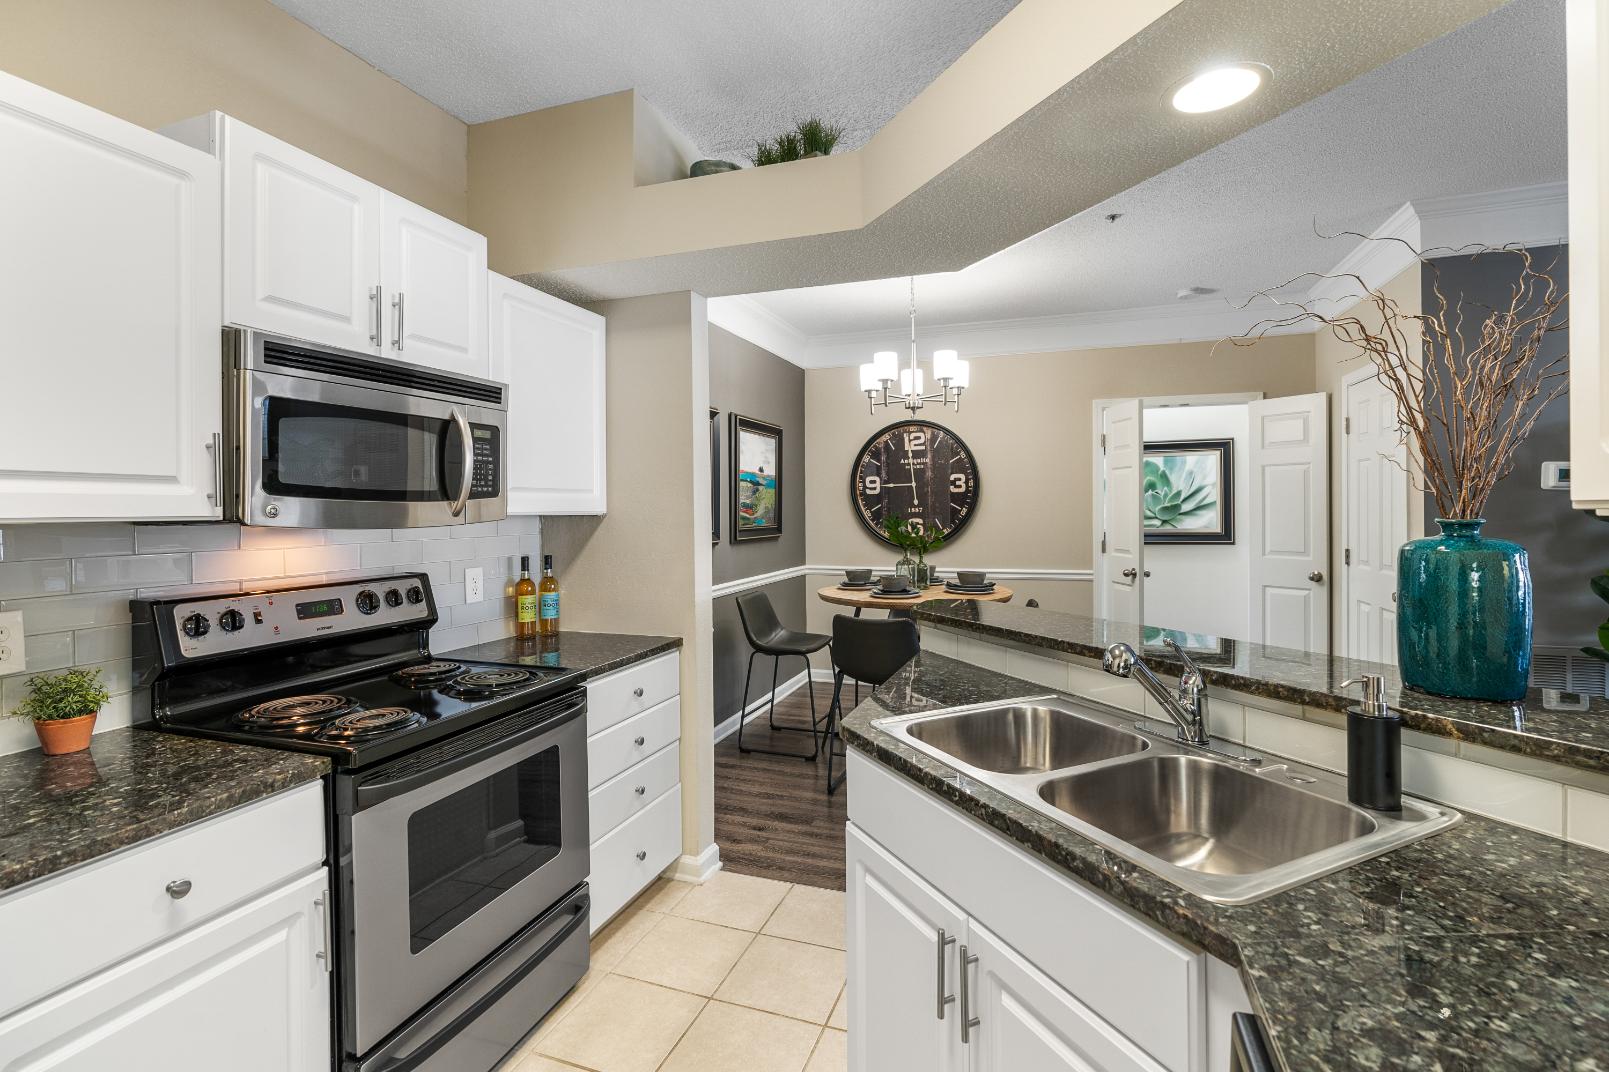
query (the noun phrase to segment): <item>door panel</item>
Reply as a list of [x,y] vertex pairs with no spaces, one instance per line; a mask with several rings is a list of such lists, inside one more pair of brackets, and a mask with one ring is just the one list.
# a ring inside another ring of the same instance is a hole
[[381,195],[379,188],[327,162],[246,125],[224,117],[223,142],[226,173],[225,253],[226,267],[225,321],[360,352],[379,353],[379,314]]
[[381,273],[386,289],[387,353],[409,362],[482,378],[488,377],[487,330],[487,250],[485,237],[400,197],[384,193],[381,246]]
[[1109,402],[1104,409],[1104,447],[1101,464],[1106,542],[1103,576],[1104,604],[1101,616],[1110,620],[1137,623],[1144,622],[1143,578],[1144,556],[1141,491],[1143,447],[1142,412],[1140,399],[1126,399]]
[[1307,651],[1329,651],[1329,511],[1327,394],[1318,394],[1254,401],[1248,404],[1250,439],[1250,515],[1251,639],[1255,642]]
[[1399,547],[1409,539],[1407,512],[1410,492],[1406,469],[1407,453],[1399,431],[1394,395],[1373,376],[1346,386],[1344,394],[1348,431],[1344,438],[1343,507],[1348,564],[1343,559],[1345,602],[1345,653],[1350,657],[1388,663],[1397,662],[1395,623],[1396,564]]
[[[847,883],[849,1066],[851,1072],[880,1072],[904,1068],[935,1072],[959,1072],[966,1062],[959,1035],[957,991],[958,945],[966,940],[966,921],[959,909],[944,899],[874,842],[850,826],[847,833],[848,873]],[[952,999],[940,1007],[941,995]]]

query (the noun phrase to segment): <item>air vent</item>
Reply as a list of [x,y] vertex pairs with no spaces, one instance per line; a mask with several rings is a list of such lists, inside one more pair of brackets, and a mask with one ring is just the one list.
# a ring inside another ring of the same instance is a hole
[[1531,675],[1531,687],[1559,689],[1600,698],[1609,696],[1609,664],[1569,648],[1559,647],[1538,647],[1533,652]]
[[504,402],[504,389],[499,385],[377,361],[274,342],[264,342],[263,361],[268,366],[297,369],[371,383],[387,385],[502,406]]

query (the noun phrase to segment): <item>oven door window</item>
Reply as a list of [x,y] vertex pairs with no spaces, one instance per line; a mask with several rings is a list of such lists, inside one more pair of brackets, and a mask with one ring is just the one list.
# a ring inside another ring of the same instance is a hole
[[463,441],[456,424],[449,419],[272,396],[263,402],[263,490],[271,495],[320,499],[398,502],[438,502],[451,498],[463,479]]
[[556,857],[562,847],[559,747],[555,746],[495,773],[413,813],[408,820],[408,861],[411,950],[415,955]]

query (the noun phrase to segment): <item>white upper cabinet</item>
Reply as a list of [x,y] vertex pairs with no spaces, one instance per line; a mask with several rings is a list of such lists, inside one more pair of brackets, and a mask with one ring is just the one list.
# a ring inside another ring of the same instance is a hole
[[483,378],[487,376],[487,244],[484,236],[388,192],[383,195],[379,277],[384,281],[388,333],[383,343],[388,353],[406,361]]
[[491,378],[509,383],[508,440],[508,510],[509,514],[605,514],[607,476],[604,318],[495,273],[489,273]]
[[0,73],[0,191],[0,374],[0,521],[67,519],[205,519],[218,517],[212,446],[221,421],[218,162],[201,152],[11,76]]
[[224,323],[266,330],[311,342],[475,376],[487,377],[486,238],[298,148],[215,111],[165,128],[166,135],[215,154],[224,162]]

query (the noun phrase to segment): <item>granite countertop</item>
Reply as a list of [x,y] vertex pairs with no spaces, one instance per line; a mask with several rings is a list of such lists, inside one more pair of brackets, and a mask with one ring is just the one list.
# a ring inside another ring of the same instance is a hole
[[96,734],[88,752],[48,758],[37,750],[0,757],[0,891],[43,877],[323,776],[330,768],[325,758],[237,744],[208,741],[142,729],[119,729]]
[[589,677],[596,677],[663,653],[679,649],[683,645],[680,637],[575,631],[561,631],[556,638],[521,639],[512,637],[445,652],[433,653],[439,656],[482,661],[534,665],[550,665],[586,671]]
[[1045,693],[1042,686],[925,652],[857,707],[841,724],[848,744],[1048,861],[1136,910],[1165,929],[1239,967],[1243,981],[1285,1069],[1329,1072],[1416,1069],[1461,1072],[1609,1069],[1609,855],[1472,815],[1448,831],[1246,906],[1221,906],[1199,899],[870,725],[883,716]]
[[1034,608],[963,601],[930,601],[913,609],[918,620],[991,638],[1017,642],[1099,660],[1107,646],[1120,641],[1132,645],[1154,669],[1178,672],[1182,667],[1161,642],[1164,634],[1175,637],[1201,665],[1208,683],[1240,692],[1311,707],[1342,711],[1357,704],[1360,694],[1356,686],[1344,690],[1340,683],[1367,673],[1385,678],[1389,702],[1410,729],[1594,771],[1609,772],[1609,700],[1534,688],[1523,702],[1507,704],[1443,698],[1403,687],[1395,666],[1234,640],[1183,633]]

